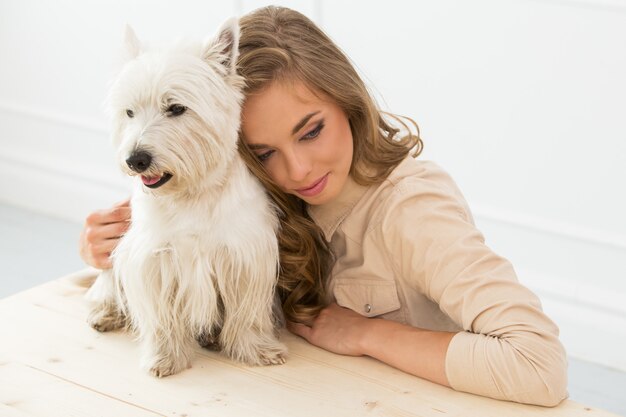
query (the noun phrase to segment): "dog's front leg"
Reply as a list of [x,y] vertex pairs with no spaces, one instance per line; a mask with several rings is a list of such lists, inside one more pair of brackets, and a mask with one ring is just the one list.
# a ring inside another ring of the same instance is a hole
[[88,323],[96,330],[103,332],[114,330],[125,327],[127,323],[126,318],[121,309],[117,301],[116,288],[115,279],[112,270],[103,270],[87,293],[85,297],[94,303],[87,319]]
[[[225,351],[231,358],[254,366],[284,364],[288,349],[278,339],[277,323],[272,310],[274,288],[275,270],[271,261],[271,257],[265,257],[265,262],[259,261],[238,266],[221,268],[226,271],[237,271],[241,273],[238,277],[226,275],[219,280],[221,295],[223,299],[225,310],[223,327],[220,336],[220,343]],[[236,286],[232,286],[232,282],[238,282]]]
[[192,335],[188,330],[184,322],[179,324],[161,327],[157,327],[149,333],[144,335],[143,345],[142,367],[155,377],[164,377],[178,373],[190,367],[195,341]]

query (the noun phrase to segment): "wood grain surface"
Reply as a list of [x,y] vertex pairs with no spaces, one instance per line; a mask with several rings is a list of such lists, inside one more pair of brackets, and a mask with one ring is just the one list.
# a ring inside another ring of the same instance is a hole
[[616,416],[608,412],[567,400],[554,409],[494,400],[452,390],[404,373],[368,357],[347,357],[324,351],[285,331],[280,338],[290,348],[287,363],[280,366],[250,367],[235,363],[220,353],[197,348],[192,368],[161,380],[153,377],[139,369],[139,345],[132,335],[124,332],[99,333],[87,326],[86,319],[89,306],[83,295],[95,276],[95,270],[88,269],[0,300],[0,417],[40,416],[44,417],[93,416],[137,417],[150,416],[184,417],[203,416],[316,416],[418,416],[427,417],[460,416],[493,417],[540,416],[584,417]]

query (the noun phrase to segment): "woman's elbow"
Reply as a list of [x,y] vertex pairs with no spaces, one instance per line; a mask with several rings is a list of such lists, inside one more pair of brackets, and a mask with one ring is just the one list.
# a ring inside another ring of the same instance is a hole
[[544,369],[541,371],[535,370],[534,374],[528,386],[529,389],[523,402],[534,405],[549,407],[555,407],[568,397],[567,386],[567,362],[564,357],[562,363],[554,364],[548,369]]

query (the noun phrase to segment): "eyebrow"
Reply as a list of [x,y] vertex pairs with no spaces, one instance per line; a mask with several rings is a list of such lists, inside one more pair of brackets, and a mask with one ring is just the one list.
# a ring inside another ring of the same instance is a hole
[[[294,135],[314,116],[321,112],[320,111],[316,111],[308,114],[305,116],[293,127],[292,132]],[[249,144],[248,147],[249,149],[253,150],[266,148],[268,146],[264,144]]]
[[292,130],[292,134],[296,134],[310,119],[312,117],[319,113],[319,111],[315,111],[317,112],[310,113],[308,114],[304,117],[296,124]]

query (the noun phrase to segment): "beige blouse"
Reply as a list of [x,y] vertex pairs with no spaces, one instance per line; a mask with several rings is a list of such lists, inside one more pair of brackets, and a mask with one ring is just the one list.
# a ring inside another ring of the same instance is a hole
[[351,309],[367,317],[379,317],[430,330],[458,332],[453,338],[447,351],[445,367],[448,379],[453,389],[499,399],[550,406],[556,405],[567,396],[567,364],[565,351],[558,338],[559,328],[544,314],[538,297],[518,282],[514,268],[508,260],[496,254],[485,244],[483,235],[476,227],[470,210],[462,194],[451,177],[434,162],[407,157],[382,184],[365,187],[349,180],[340,196],[327,205],[309,207],[309,214],[322,229],[336,256],[328,290],[338,304]]

